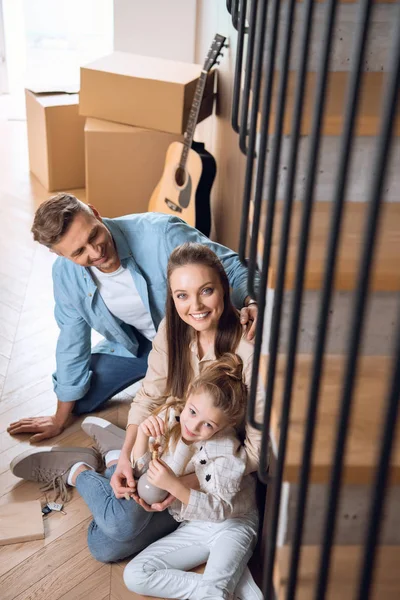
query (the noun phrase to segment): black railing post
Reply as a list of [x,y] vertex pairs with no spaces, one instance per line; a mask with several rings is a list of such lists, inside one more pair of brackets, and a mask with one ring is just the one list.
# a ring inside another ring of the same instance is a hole
[[245,72],[244,87],[242,97],[241,119],[239,135],[239,146],[242,152],[247,155],[246,139],[248,134],[248,118],[250,94],[250,89],[252,81],[254,81],[253,72],[253,61],[256,32],[256,21],[258,0],[252,0],[251,5],[249,21],[248,42]]
[[233,89],[232,106],[231,123],[233,130],[238,134],[240,130],[239,123],[239,110],[241,91],[243,56],[244,45],[245,25],[247,6],[247,0],[241,0],[241,8],[239,22],[236,57]]
[[[242,210],[240,229],[239,249],[238,252],[240,260],[243,264],[247,265],[246,253],[248,222],[252,188],[253,169],[254,165],[257,128],[261,83],[265,37],[267,22],[267,6],[268,0],[261,0],[257,3],[259,9],[256,20],[257,24],[256,45],[255,49],[254,86],[252,92],[252,103],[250,115],[250,120],[248,149],[246,163],[245,180],[243,193]],[[251,297],[255,298],[254,281],[254,277],[253,280],[248,279],[248,290]]]
[[[262,106],[261,126],[254,203],[253,223],[250,256],[248,264],[248,281],[254,281],[257,266],[257,246],[259,225],[260,221],[264,179],[268,140],[271,102],[275,59],[279,20],[280,6],[280,0],[273,0],[271,11],[271,36],[268,48],[268,58],[266,70],[266,81]],[[257,390],[261,351],[261,342],[263,334],[267,293],[267,286],[269,271],[269,252],[264,252],[264,258],[262,266],[259,287],[259,292],[256,296],[258,301],[258,316],[256,326],[256,343],[253,360],[251,385],[250,386],[248,410],[248,420],[253,427],[262,430],[263,425],[254,421],[254,402]]]

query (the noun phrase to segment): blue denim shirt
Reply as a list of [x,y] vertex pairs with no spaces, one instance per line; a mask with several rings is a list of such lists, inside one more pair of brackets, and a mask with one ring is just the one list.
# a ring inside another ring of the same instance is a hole
[[[95,330],[105,337],[93,350],[94,353],[112,353],[117,356],[132,357],[136,356],[138,344],[135,328],[123,322],[108,311],[88,268],[82,267],[63,257],[58,257],[53,266],[53,277],[55,304],[55,317],[60,329],[56,352],[57,369],[53,376],[54,390],[60,401],[75,401],[83,397],[89,389],[92,374],[90,370],[91,348],[91,329]],[[209,246],[220,258],[228,276],[232,290],[232,299],[237,307],[241,308],[247,295],[247,270],[241,263],[236,253],[222,245],[212,242],[198,231],[176,217],[154,213],[145,213],[103,220],[113,237],[122,266],[129,269],[141,299],[151,315],[156,331],[164,315],[167,286],[166,273],[169,256],[174,248],[186,241],[198,242]]]

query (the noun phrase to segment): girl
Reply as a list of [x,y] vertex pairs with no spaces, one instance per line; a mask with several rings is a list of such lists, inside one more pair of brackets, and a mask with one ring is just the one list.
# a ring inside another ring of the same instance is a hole
[[[155,542],[130,562],[125,569],[124,580],[130,590],[141,594],[167,598],[230,598],[243,574],[255,544],[257,533],[258,517],[255,502],[255,481],[251,475],[246,475],[246,454],[237,436],[237,429],[242,427],[246,403],[246,387],[242,380],[243,361],[235,354],[226,354],[203,371],[190,386],[185,403],[177,401],[163,410],[165,417],[154,415],[160,430],[165,436],[165,449],[161,459],[152,460],[148,448],[148,436],[154,433],[154,416],[141,423],[133,450],[135,475],[139,476],[147,469],[147,480],[155,486],[167,491],[177,499],[169,509],[170,514],[181,524],[177,530],[161,540]],[[263,599],[248,570],[235,593],[235,597]],[[200,490],[190,489],[175,473],[189,473],[195,471],[200,485]],[[204,574],[185,572],[207,561]],[[180,412],[179,423],[173,417]]]

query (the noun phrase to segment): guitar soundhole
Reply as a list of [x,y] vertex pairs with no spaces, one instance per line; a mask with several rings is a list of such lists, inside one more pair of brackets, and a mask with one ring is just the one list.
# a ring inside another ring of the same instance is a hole
[[186,173],[184,168],[178,167],[175,174],[175,178],[176,184],[180,187],[182,187],[186,182]]

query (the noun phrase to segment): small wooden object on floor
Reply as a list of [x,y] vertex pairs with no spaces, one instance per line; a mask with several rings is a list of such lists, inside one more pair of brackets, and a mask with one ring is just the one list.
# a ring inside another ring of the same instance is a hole
[[36,500],[25,502],[8,504],[0,506],[0,546],[16,543],[44,539],[44,527],[40,501]]

